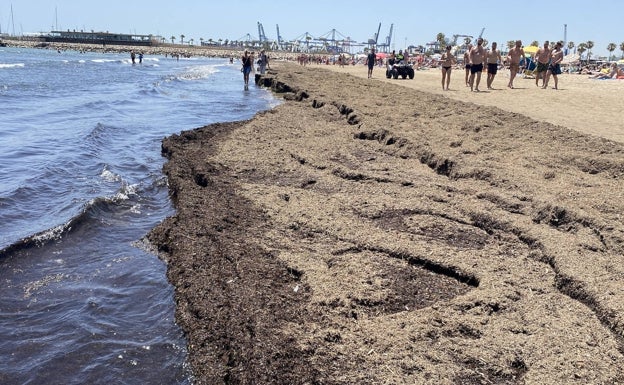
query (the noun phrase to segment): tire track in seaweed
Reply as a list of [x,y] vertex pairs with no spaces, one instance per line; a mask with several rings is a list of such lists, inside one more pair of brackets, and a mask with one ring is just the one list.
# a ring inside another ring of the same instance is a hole
[[[611,333],[618,344],[619,350],[624,355],[624,325],[619,324],[615,312],[601,305],[597,297],[589,292],[581,281],[562,273],[561,268],[554,257],[546,256],[537,260],[550,266],[555,274],[555,280],[554,285],[559,292],[584,305],[592,311],[600,321]],[[478,180],[487,180],[489,175],[473,174],[459,174],[455,171],[458,167],[456,162],[444,157],[439,156],[428,150],[415,146],[411,146],[408,140],[394,137],[388,130],[360,131],[354,135],[354,139],[374,140],[385,146],[393,145],[408,146],[412,149],[417,150],[415,155],[421,163],[426,165],[438,174],[453,179],[461,177],[466,177]],[[544,222],[557,231],[561,231],[562,226],[575,224],[590,229],[604,248],[609,249],[604,237],[600,230],[590,219],[577,216],[573,211],[557,205],[547,204],[539,210],[532,221],[538,224]],[[485,213],[479,214],[474,213],[472,217],[472,224],[490,234],[496,229],[513,235],[528,246],[532,248],[539,248],[544,253],[543,247],[539,247],[539,241],[526,236],[521,230],[510,225]],[[522,214],[521,205],[515,204],[508,204],[501,200],[497,200],[490,197],[490,201],[496,204],[503,210],[513,214]],[[386,153],[393,156],[392,152]],[[407,156],[403,152],[402,157]]]
[[[555,257],[545,255],[537,260],[550,266],[555,274],[555,280],[554,285],[559,292],[584,305],[592,311],[600,321],[611,333],[618,344],[619,350],[624,355],[624,325],[620,325],[617,321],[617,317],[614,311],[601,305],[597,297],[586,289],[583,282],[563,273]],[[605,249],[609,249],[598,227],[594,225],[590,219],[578,217],[570,210],[557,205],[547,204],[542,208],[538,210],[533,221],[538,224],[544,222],[557,231],[562,231],[561,226],[575,224],[590,229]],[[526,236],[522,231],[501,220],[484,213],[479,214],[475,213],[472,217],[472,224],[490,234],[495,230],[502,231],[514,235],[522,242],[532,248],[538,248],[541,252],[545,252],[539,241]],[[443,157],[439,157],[429,152],[425,151],[420,154],[420,161],[428,166],[438,174],[443,175],[451,179],[454,174],[456,163]],[[520,205],[501,204],[501,200],[496,202],[504,211],[514,214],[521,214]],[[375,138],[375,134],[367,133],[360,133],[356,137]],[[399,139],[393,142],[399,141],[405,144],[405,141]],[[391,133],[386,133],[385,138]]]
[[[619,351],[624,355],[624,324],[618,323],[615,311],[602,306],[598,298],[587,290],[583,282],[563,273],[554,256],[549,256],[540,240],[529,235],[519,227],[513,226],[510,221],[493,217],[486,213],[471,213],[471,224],[490,234],[499,231],[512,235],[532,249],[538,251],[541,256],[534,259],[549,266],[555,275],[554,287],[562,294],[582,304],[589,309],[611,334],[617,343]],[[457,161],[436,153],[426,146],[415,145],[405,138],[401,138],[384,129],[360,130],[354,134],[354,139],[375,141],[387,148],[393,148],[392,151],[383,151],[388,155],[404,158],[415,157],[434,172],[452,180],[465,178],[492,183],[492,174],[485,169],[463,170]],[[599,228],[589,220],[574,216],[571,210],[555,204],[546,204],[541,209],[536,207],[536,202],[527,202],[526,204],[510,203],[492,196],[476,195],[477,199],[487,199],[496,204],[503,210],[511,214],[529,216],[526,212],[532,210],[537,213],[534,223],[546,222],[555,231],[561,231],[562,224],[576,224],[592,230],[603,247],[609,249],[604,237]],[[345,118],[348,125],[362,124],[362,119],[354,113],[354,109],[337,102],[330,102]],[[336,171],[335,176],[354,181],[369,180],[386,183],[396,183],[396,181],[369,176],[359,173],[352,174]],[[594,165],[588,166],[577,161],[581,170],[592,174],[596,173]],[[327,102],[314,99],[311,108],[322,108]],[[617,175],[621,175],[622,167],[609,163]],[[480,127],[473,127],[475,132],[480,131]],[[295,100],[303,101],[303,98],[297,98],[295,93]],[[398,154],[397,148],[404,150]],[[464,126],[463,130],[473,129]],[[371,250],[383,252],[388,250]],[[272,80],[264,80],[271,84]],[[288,97],[291,101],[294,97]]]

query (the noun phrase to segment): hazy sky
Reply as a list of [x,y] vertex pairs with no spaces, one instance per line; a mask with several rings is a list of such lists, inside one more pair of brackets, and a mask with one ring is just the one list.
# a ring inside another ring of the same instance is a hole
[[527,45],[533,41],[564,40],[564,24],[567,24],[567,39],[576,43],[594,41],[594,54],[608,55],[607,44],[613,42],[618,46],[614,52],[618,57],[622,55],[619,46],[624,40],[624,9],[622,0],[610,0],[593,2],[572,0],[562,1],[525,0],[521,1],[424,1],[312,0],[308,1],[282,0],[251,1],[247,0],[183,0],[111,0],[99,1],[77,0],[0,0],[0,26],[3,33],[23,34],[50,30],[57,27],[62,30],[72,29],[160,35],[168,39],[174,35],[178,43],[183,33],[186,41],[193,38],[197,45],[200,39],[246,40],[247,34],[258,40],[258,22],[262,23],[266,36],[270,39],[277,39],[276,24],[283,39],[292,40],[303,36],[306,32],[315,37],[325,36],[334,29],[338,38],[349,37],[358,42],[364,42],[373,37],[381,22],[380,41],[389,34],[390,25],[394,23],[393,48],[399,49],[409,45],[422,45],[435,39],[439,31],[448,36],[459,34],[477,36],[485,28],[483,36],[490,42],[497,41],[501,45],[510,40],[521,39]]

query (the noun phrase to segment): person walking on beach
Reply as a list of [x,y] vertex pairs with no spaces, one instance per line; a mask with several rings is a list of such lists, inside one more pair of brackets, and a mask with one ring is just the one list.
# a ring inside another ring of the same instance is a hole
[[248,89],[249,79],[249,75],[251,72],[253,64],[252,58],[247,50],[245,50],[244,54],[241,59],[242,64],[242,68],[241,71],[243,72],[244,78],[244,85],[246,90]]
[[451,46],[447,44],[446,50],[442,55],[440,60],[442,75],[442,89],[448,91],[450,83],[452,66],[456,64],[456,60],[455,56],[451,52]]
[[[470,68],[471,74],[469,79],[469,83],[471,91],[480,92],[479,87],[480,82],[481,78],[481,74],[483,70],[483,63],[486,56],[486,52],[483,46],[483,38],[478,38],[477,42],[477,46],[473,47],[470,51],[470,56],[469,54],[471,69]],[[475,79],[475,74],[476,76],[476,82]]]
[[493,42],[490,51],[489,49],[486,56],[487,64],[487,89],[493,89],[492,84],[498,69],[498,65],[502,62],[502,60],[499,49],[497,51],[497,43]]
[[545,81],[546,75],[551,57],[551,51],[549,47],[550,44],[549,41],[545,41],[543,47],[538,49],[535,55],[536,69],[536,79],[535,83],[539,88],[539,80],[542,79],[542,83],[546,82]]
[[522,47],[522,40],[517,40],[514,47],[510,49],[507,56],[507,60],[509,64],[510,74],[510,79],[508,85],[509,88],[514,89],[513,82],[520,69],[520,62],[525,55],[524,51]]
[[373,69],[376,62],[376,57],[375,48],[371,48],[370,52],[367,56],[366,63],[368,67],[368,78],[372,78]]
[[138,56],[139,58],[139,64],[142,64],[143,58],[143,52],[140,52]]
[[558,75],[562,73],[560,65],[563,59],[562,42],[557,42],[554,49],[552,50],[550,58],[550,64],[546,73],[542,88],[544,89],[548,87],[549,79],[552,74],[554,81],[554,89],[558,89]]
[[268,62],[268,57],[264,50],[261,50],[259,60],[259,64],[260,74],[265,74],[265,72],[268,66],[269,60]]
[[136,63],[136,56],[134,51],[132,51],[130,55],[131,57],[131,61],[133,65]]
[[465,82],[466,86],[469,86],[469,77],[471,72],[470,69],[470,57],[469,59],[470,52],[472,48],[472,44],[468,44],[466,51],[464,53],[463,62],[465,66]]

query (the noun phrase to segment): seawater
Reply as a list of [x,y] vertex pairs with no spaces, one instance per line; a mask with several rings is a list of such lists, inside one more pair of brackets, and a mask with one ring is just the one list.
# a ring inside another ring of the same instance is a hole
[[167,216],[175,214],[168,197],[167,181],[162,172],[161,141],[166,136],[212,123],[247,119],[278,104],[268,90],[254,87],[244,91],[240,64],[230,64],[228,59],[144,57],[142,64],[132,64],[129,55],[0,47],[0,384],[192,384],[192,376],[186,364],[186,344],[183,333],[175,323],[173,290],[166,278],[166,267],[141,239]]

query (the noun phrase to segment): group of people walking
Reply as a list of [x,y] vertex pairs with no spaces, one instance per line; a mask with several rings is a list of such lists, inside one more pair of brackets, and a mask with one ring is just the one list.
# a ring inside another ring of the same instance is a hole
[[[249,77],[254,67],[254,52],[250,52],[245,49],[244,54],[241,58],[242,66],[241,71],[243,73],[245,90],[247,90],[249,85]],[[268,68],[269,62],[268,56],[264,50],[261,50],[257,64],[258,64],[258,70],[261,74],[265,74],[266,69]]]
[[[485,66],[487,70],[487,89],[492,89],[492,84],[500,64],[508,63],[510,75],[507,87],[514,89],[514,79],[520,71],[520,63],[526,57],[521,40],[517,40],[506,56],[507,60],[503,61],[496,42],[493,42],[490,49],[484,49],[483,44],[483,38],[478,38],[476,46],[469,45],[464,55],[464,60],[466,73],[465,78],[466,86],[479,93],[480,78]],[[554,89],[558,89],[558,75],[562,73],[561,68],[561,63],[564,57],[561,42],[557,42],[551,50],[549,41],[545,41],[543,46],[535,53],[536,69],[536,85],[539,86],[540,78],[542,82],[542,88],[547,88],[552,75],[554,83]],[[450,52],[450,47],[447,47],[446,53],[442,55],[442,87],[447,91],[450,81],[450,72],[452,64],[456,63],[454,57]]]

